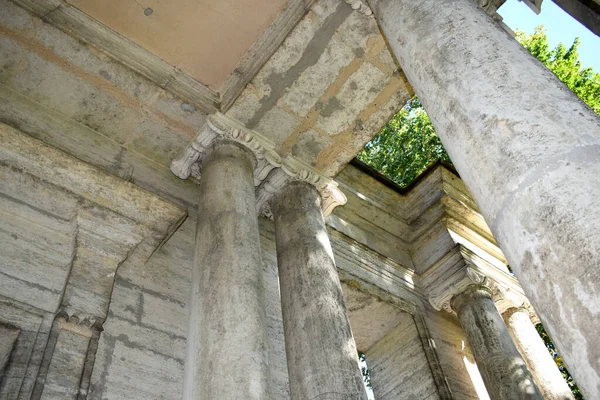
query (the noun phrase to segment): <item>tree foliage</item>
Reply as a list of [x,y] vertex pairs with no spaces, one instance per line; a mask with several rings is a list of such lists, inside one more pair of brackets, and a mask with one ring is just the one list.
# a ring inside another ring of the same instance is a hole
[[379,134],[372,139],[358,155],[357,158],[391,179],[403,188],[409,185],[430,165],[439,160],[450,163],[450,159],[434,129],[429,118],[416,95],[402,108],[382,130]]
[[361,372],[363,379],[366,388],[372,388],[372,387],[369,370],[366,364],[366,355],[363,353],[359,351],[358,354],[360,365]]
[[536,328],[540,336],[543,340],[548,350],[553,358],[559,369],[563,377],[567,383],[573,394],[576,400],[583,400],[584,398],[578,387],[575,383],[572,376],[568,371],[561,357],[551,339],[545,330],[541,323],[536,325]]
[[517,40],[533,55],[547,67],[579,97],[583,101],[598,114],[600,115],[600,73],[595,73],[591,67],[583,68],[579,59],[579,52],[578,50],[580,43],[579,37],[575,39],[572,45],[568,49],[562,42],[552,49],[550,48],[546,32],[543,26],[537,26],[532,34],[527,34],[523,31],[517,30],[516,35]]

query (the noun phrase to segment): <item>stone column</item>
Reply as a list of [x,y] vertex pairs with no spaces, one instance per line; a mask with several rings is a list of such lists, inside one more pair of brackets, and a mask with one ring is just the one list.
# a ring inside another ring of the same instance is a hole
[[514,344],[506,327],[494,303],[491,290],[483,285],[470,285],[461,293],[452,298],[451,305],[456,312],[467,339],[489,395],[492,400],[533,400],[543,400],[527,368],[525,363]]
[[569,369],[587,398],[600,398],[600,320],[597,306],[600,302],[600,279],[597,272],[600,261],[600,133],[600,119],[546,68],[515,41],[472,0],[368,0],[384,34],[401,67],[421,100],[463,180],[467,184],[493,233],[540,318],[557,345]]
[[355,399],[366,400],[366,394],[358,364],[357,352],[348,319],[340,283],[322,213],[319,194],[313,186],[303,182],[294,181],[286,185],[275,194],[271,204],[275,225],[278,264],[287,359],[292,400],[346,400]]
[[503,317],[506,323],[508,330],[514,341],[545,400],[571,400],[574,398],[570,389],[547,349],[544,343],[530,319],[530,311],[523,307],[513,307],[504,312]]
[[189,400],[242,399],[268,399],[269,372],[267,354],[266,320],[262,276],[261,255],[253,178],[253,173],[256,161],[254,155],[244,148],[232,142],[223,141],[217,143],[209,155],[202,161],[195,255],[193,270],[191,307],[184,398]]

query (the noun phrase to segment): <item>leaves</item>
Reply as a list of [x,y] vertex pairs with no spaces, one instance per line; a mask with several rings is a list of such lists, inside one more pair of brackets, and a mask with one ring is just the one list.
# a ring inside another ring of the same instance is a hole
[[370,380],[370,375],[366,362],[366,355],[363,353],[359,351],[358,353],[359,361],[360,368],[364,383],[367,388],[372,388],[371,379]]
[[584,398],[578,387],[574,382],[573,378],[566,368],[562,359],[549,336],[546,332],[542,324],[541,323],[536,325],[536,328],[540,336],[543,340],[548,350],[553,358],[559,369],[563,377],[566,381],[574,396],[576,400],[583,400]]
[[450,159],[434,129],[429,118],[416,95],[399,111],[377,136],[372,139],[356,157],[394,181],[402,188],[409,186],[427,167],[439,160],[450,163]]
[[561,42],[554,48],[550,50],[546,31],[543,26],[537,26],[534,30],[534,34],[527,34],[523,31],[517,30],[516,35],[516,39],[548,68],[578,96],[583,101],[600,116],[600,73],[595,73],[591,67],[583,68],[579,59],[579,53],[578,49],[581,44],[579,38],[575,39],[572,45],[568,48]]
[[[416,95],[402,108],[364,148],[357,156],[357,158],[397,183],[403,189],[412,184],[429,166],[438,161],[451,163],[450,159],[434,129],[430,120]],[[580,43],[578,37],[569,48],[561,43],[553,49],[550,49],[546,31],[540,26],[535,28],[534,33],[529,35],[521,31],[517,31],[517,40],[546,66],[578,96],[600,116],[600,74],[595,72],[590,68],[582,68],[578,51]]]

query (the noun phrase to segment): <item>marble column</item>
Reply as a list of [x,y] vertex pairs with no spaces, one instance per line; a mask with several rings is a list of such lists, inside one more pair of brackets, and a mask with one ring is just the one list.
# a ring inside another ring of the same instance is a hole
[[350,326],[331,247],[321,209],[320,195],[313,186],[303,182],[294,181],[286,185],[277,192],[270,203],[274,219],[284,328],[291,396],[292,400],[318,399],[323,400],[366,400],[366,394],[358,364],[357,352]]
[[200,193],[192,285],[192,292],[184,393],[185,400],[246,399],[269,399],[269,376],[264,291],[261,274],[262,266],[253,176],[256,159],[250,151],[233,142],[223,141],[217,143],[201,165]]
[[505,325],[503,320],[494,303],[491,290],[484,285],[470,285],[461,293],[452,298],[451,305],[456,312],[467,339],[489,395],[492,400],[541,400],[542,397],[531,376]]
[[600,319],[597,314],[600,301],[600,233],[600,119],[545,67],[509,35],[472,0],[368,0],[393,53],[428,113],[455,166],[474,197],[486,220],[537,313],[557,345],[569,369],[587,398],[600,398]]
[[545,400],[570,400],[574,399],[572,392],[567,384],[532,322],[531,322],[529,310],[523,307],[511,307],[503,313],[503,317],[506,323],[508,330],[525,361],[529,370]]

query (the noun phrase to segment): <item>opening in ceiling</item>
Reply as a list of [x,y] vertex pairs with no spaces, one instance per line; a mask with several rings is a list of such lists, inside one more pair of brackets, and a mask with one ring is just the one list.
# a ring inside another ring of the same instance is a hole
[[428,116],[418,98],[414,96],[405,105],[382,129],[364,148],[356,157],[359,161],[374,169],[397,184],[400,188],[405,189],[415,182],[432,166],[439,163],[452,167],[451,161],[447,153],[435,131]]

